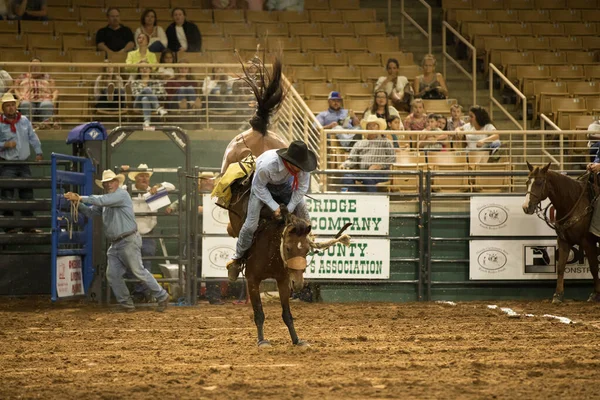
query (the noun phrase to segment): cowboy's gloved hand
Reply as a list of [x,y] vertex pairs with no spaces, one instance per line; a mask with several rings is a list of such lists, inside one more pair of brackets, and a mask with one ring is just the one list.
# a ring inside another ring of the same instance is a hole
[[77,201],[81,198],[80,197],[77,193],[70,192],[68,192],[64,194],[64,197],[68,200],[73,201]]
[[273,211],[273,217],[278,220],[280,220],[282,218],[281,211],[281,207],[279,207],[279,208]]

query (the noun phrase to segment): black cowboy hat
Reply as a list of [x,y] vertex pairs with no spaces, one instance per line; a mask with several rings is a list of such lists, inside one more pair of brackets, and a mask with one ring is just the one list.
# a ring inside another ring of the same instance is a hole
[[289,162],[303,171],[308,172],[315,170],[317,166],[316,154],[312,151],[308,149],[306,144],[302,141],[296,140],[291,143],[289,147],[277,150],[277,153],[280,157]]

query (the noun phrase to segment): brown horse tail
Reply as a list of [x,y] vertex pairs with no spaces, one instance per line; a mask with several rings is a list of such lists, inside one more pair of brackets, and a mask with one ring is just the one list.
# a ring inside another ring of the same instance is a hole
[[270,119],[274,113],[278,110],[285,96],[285,91],[282,82],[282,64],[279,56],[275,57],[271,74],[261,59],[255,56],[249,63],[257,69],[256,76],[252,76],[242,61],[242,68],[245,76],[241,77],[250,87],[256,99],[256,110],[249,122],[252,128],[263,135],[267,134]]

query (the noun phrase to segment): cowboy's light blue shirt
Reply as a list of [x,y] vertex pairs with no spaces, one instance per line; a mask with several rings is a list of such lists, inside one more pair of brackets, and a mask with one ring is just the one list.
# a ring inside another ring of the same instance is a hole
[[[21,115],[21,119],[15,125],[16,129],[15,133],[11,132],[10,124],[0,123],[0,158],[11,161],[26,160],[30,157],[30,145],[34,148],[35,154],[40,155],[42,154],[41,143],[30,122],[27,117]],[[14,141],[18,144],[13,148],[4,148],[4,143],[10,141]]]
[[[119,187],[115,192],[102,195],[80,196],[81,202],[78,209],[85,215],[89,217],[96,215],[102,216],[103,224],[106,236],[111,241],[123,234],[137,230],[132,200],[128,192]],[[92,204],[91,208],[81,203]]]
[[[293,178],[286,168],[281,157],[277,154],[277,150],[268,150],[258,157],[256,163],[256,168],[252,183],[252,192],[264,203],[274,211],[279,208],[279,204],[275,201],[267,187],[268,184],[279,185],[288,182],[292,182]],[[303,201],[304,195],[308,192],[310,180],[310,174],[303,171],[298,171],[298,181],[299,185],[298,190],[293,191],[290,202],[287,206],[289,213],[293,212],[298,204]]]

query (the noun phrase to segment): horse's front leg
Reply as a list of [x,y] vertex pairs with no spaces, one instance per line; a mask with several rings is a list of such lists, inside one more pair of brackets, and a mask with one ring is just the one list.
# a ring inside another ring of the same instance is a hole
[[565,241],[561,239],[558,239],[558,248],[557,275],[557,283],[555,292],[553,297],[552,304],[559,304],[563,302],[564,296],[564,275],[566,264],[570,250],[569,244]]
[[261,281],[253,277],[247,275],[246,278],[247,278],[249,294],[251,302],[253,308],[254,320],[257,328],[258,340],[258,347],[270,347],[270,342],[264,339],[264,333],[263,329],[265,317],[260,296],[259,287]]
[[278,288],[282,310],[282,318],[284,322],[288,328],[293,344],[300,346],[307,346],[308,343],[298,338],[294,325],[290,307],[290,294],[291,294],[289,278],[287,277],[284,279],[277,280]]
[[599,276],[598,257],[598,253],[596,244],[597,240],[597,237],[591,233],[588,234],[582,245],[584,251],[590,267],[590,271],[592,275],[594,283],[594,291],[590,295],[588,299],[589,302],[600,302],[600,281]]

